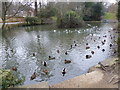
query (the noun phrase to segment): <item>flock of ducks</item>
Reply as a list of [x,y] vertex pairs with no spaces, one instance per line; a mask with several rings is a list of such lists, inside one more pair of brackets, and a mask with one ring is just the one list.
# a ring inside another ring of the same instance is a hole
[[[37,76],[36,72],[34,72],[30,78],[30,80],[32,80],[36,78]],[[92,51],[91,52],[92,55],[86,55],[86,59],[88,59],[92,57],[93,53],[94,55],[95,53],[96,52]],[[49,74],[49,71],[46,69],[45,69],[41,71],[43,72],[43,73],[47,75]],[[66,68],[63,68],[62,72],[61,72],[64,77],[66,73]],[[64,63],[64,64],[68,64],[71,63],[71,60],[66,60],[65,58]],[[77,45],[75,40],[74,42],[74,46],[72,45],[70,45],[70,49],[71,49],[75,46],[76,48]],[[45,61],[43,61],[42,65],[43,63],[43,66],[47,67],[47,62]],[[88,43],[86,43],[86,50],[89,49],[90,49],[90,47]],[[103,39],[105,40],[101,41],[101,43],[103,46],[106,42],[106,39]],[[51,60],[55,59],[55,57],[49,56],[48,59]],[[17,67],[13,67],[11,68],[13,71],[17,71]],[[67,51],[63,54],[68,55],[68,51]],[[110,34],[110,38],[112,39],[116,37],[114,36],[113,38]],[[112,47],[114,45],[110,44],[109,47]],[[107,35],[106,35],[102,36],[105,38],[107,37]],[[100,49],[100,46],[97,46],[97,49]],[[105,49],[102,49],[102,52],[105,52]],[[60,53],[60,51],[58,50],[55,52]],[[39,34],[38,36],[37,34],[37,38],[40,38]],[[34,52],[33,55],[34,56],[36,56]],[[101,38],[103,37],[99,37],[99,39]],[[96,41],[95,39],[94,42]],[[109,30],[109,32],[110,32],[110,31]]]

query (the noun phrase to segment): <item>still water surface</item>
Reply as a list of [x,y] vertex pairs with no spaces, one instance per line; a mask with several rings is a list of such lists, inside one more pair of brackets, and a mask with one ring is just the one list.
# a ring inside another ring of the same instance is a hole
[[[22,27],[7,31],[3,32],[2,35],[2,41],[0,42],[3,46],[0,46],[2,58],[2,60],[0,60],[0,64],[2,64],[2,68],[9,69],[14,66],[17,67],[18,71],[17,72],[25,77],[25,80],[24,85],[34,84],[43,81],[47,81],[51,85],[74,77],[82,74],[86,72],[89,68],[90,67],[96,64],[101,61],[113,56],[114,50],[116,46],[115,39],[116,39],[116,35],[115,30],[112,29],[115,27],[115,24],[102,24],[98,23],[100,24],[89,25],[83,28],[71,29],[59,29],[55,28],[51,25],[38,26],[26,27]],[[35,72],[36,72],[38,76],[34,80],[30,80],[31,75]],[[48,70],[50,74],[46,75],[42,72],[44,69]],[[71,63],[67,64],[64,63],[64,59],[71,60]],[[62,72],[63,68],[66,68],[66,73],[64,77],[61,72]],[[48,57],[50,56],[55,57],[55,59],[53,60],[49,60]],[[47,67],[43,66],[43,61],[47,61]],[[89,59],[86,59],[86,55],[90,55],[93,56]],[[101,41],[104,41],[105,39],[105,44],[103,45]],[[109,44],[112,44],[112,48],[110,48]],[[66,50],[68,53],[68,55],[65,54]],[[103,53],[102,49],[106,49]],[[100,49],[97,48],[97,46],[100,46]],[[87,50],[86,47],[91,47]],[[91,53],[91,51],[94,51],[94,54]],[[59,53],[57,53],[57,50],[59,50]],[[71,48],[70,50],[71,46],[72,44],[72,50]],[[88,45],[85,44],[88,43]],[[35,56],[33,54],[34,52]],[[74,45],[76,44],[77,46]]]

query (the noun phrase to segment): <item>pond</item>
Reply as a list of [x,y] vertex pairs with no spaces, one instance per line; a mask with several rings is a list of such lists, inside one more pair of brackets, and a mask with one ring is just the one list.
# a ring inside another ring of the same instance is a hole
[[[49,85],[51,85],[55,84],[82,74],[86,73],[87,71],[91,66],[95,65],[99,62],[111,57],[113,57],[115,52],[116,46],[117,35],[114,30],[115,24],[99,23],[95,24],[89,23],[91,24],[86,24],[86,27],[82,28],[70,29],[58,29],[51,25],[36,26],[26,27],[21,27],[6,31],[5,30],[2,34],[2,38],[1,42],[2,46],[0,46],[2,60],[0,60],[0,64],[3,66],[1,68],[9,69],[12,67],[17,67],[17,72],[25,77],[25,80],[24,85],[34,84],[43,81],[48,81]],[[34,71],[37,75],[35,76],[37,76],[34,80],[30,80],[30,77],[33,75]],[[65,68],[66,72],[66,73],[63,77],[62,72],[63,68]],[[71,63],[69,63],[65,64],[64,61],[65,59],[71,61]],[[52,60],[49,60],[49,56],[54,57],[56,57]],[[44,72],[44,69],[45,70],[49,71],[48,72],[47,76]],[[47,64],[47,66],[44,66],[43,64],[44,60]],[[86,54],[87,55],[91,56],[88,58],[86,58]]]

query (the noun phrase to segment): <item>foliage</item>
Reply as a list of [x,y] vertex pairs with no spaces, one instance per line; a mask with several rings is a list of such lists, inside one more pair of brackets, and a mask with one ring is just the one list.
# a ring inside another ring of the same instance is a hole
[[25,22],[26,20],[27,24],[37,24],[38,20],[38,18],[36,17],[25,17]]
[[10,70],[0,70],[0,87],[5,88],[6,88],[17,85],[21,84],[24,80],[24,78],[23,77],[19,78],[14,75]]
[[84,8],[83,12],[84,10],[83,14],[84,13],[83,19],[86,21],[100,21],[103,14],[104,15],[103,11],[104,12],[103,8],[103,4],[100,2],[97,3],[93,2],[86,2]]
[[82,26],[82,21],[83,23],[82,19],[79,14],[78,14],[74,11],[70,11],[66,12],[63,16],[59,16],[57,20],[57,24],[59,28],[73,28]]
[[106,12],[103,18],[104,19],[116,19],[116,17],[115,13],[110,13]]
[[117,16],[119,22],[120,20],[120,0],[118,3],[118,9]]
[[38,16],[38,17],[43,18],[49,18],[56,15],[56,9],[52,7],[47,7],[45,8],[41,8],[39,13]]

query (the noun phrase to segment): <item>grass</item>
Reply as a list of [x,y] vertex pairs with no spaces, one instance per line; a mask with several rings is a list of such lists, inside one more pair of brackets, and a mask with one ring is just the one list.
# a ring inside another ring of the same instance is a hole
[[117,14],[113,13],[106,12],[104,16],[103,15],[103,19],[116,19],[116,15]]

